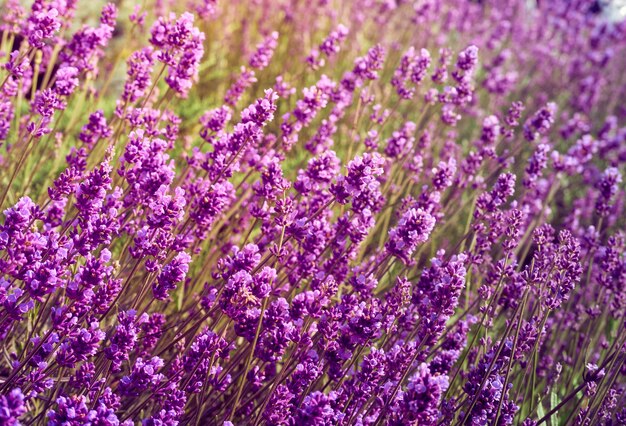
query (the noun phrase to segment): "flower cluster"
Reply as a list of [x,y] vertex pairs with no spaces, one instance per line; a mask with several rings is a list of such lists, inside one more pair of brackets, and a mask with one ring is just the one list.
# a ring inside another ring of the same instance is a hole
[[626,16],[611,15],[604,2],[556,0],[317,1],[210,0],[111,2],[96,13],[86,0],[33,0],[27,9],[18,0],[6,0],[0,22],[0,425],[176,426],[181,425],[328,425],[332,426],[626,424],[626,326],[626,107]]

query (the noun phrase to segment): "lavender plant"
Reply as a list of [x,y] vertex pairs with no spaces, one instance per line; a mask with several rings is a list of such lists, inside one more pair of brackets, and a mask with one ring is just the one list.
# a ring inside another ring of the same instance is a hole
[[626,425],[626,190],[623,179],[626,168],[626,21],[610,20],[596,1],[451,0],[385,1],[196,0],[101,3],[71,0],[3,1],[0,23],[0,425],[9,425],[495,425]]

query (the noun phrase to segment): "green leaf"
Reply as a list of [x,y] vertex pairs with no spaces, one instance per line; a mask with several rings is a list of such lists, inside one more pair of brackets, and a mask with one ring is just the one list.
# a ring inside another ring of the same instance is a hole
[[[556,393],[557,392],[551,391],[550,396],[550,405],[551,409],[553,409],[558,405],[559,401],[559,399]],[[559,424],[558,413],[559,412],[556,412],[551,416],[551,420],[557,425]]]
[[539,402],[539,404],[537,408],[537,414],[538,418],[543,418],[544,414],[545,416],[545,411],[541,402]]

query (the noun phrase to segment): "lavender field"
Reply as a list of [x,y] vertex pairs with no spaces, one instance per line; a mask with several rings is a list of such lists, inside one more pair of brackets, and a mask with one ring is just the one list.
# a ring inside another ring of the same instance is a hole
[[626,425],[626,20],[615,13],[619,5],[585,0],[249,0],[0,0],[0,426],[351,425],[389,426],[404,425]]

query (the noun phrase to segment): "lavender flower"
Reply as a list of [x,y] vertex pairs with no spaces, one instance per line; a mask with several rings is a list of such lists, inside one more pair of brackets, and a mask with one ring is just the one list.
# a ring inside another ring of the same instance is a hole
[[419,85],[425,77],[431,61],[430,54],[426,49],[421,49],[419,55],[416,55],[414,48],[411,47],[402,58],[400,65],[396,70],[390,83],[395,87],[398,94],[402,99],[410,99],[414,96],[415,89],[406,85],[410,82],[414,85]]
[[152,288],[154,297],[158,300],[167,300],[169,296],[170,291],[176,288],[177,284],[184,280],[189,268],[189,264],[192,258],[187,254],[183,252],[177,254],[175,258],[163,268]]
[[341,45],[348,35],[349,31],[347,27],[339,23],[335,30],[331,31],[324,41],[319,45],[318,49],[312,50],[310,55],[306,57],[306,62],[314,69],[315,69],[325,66],[325,59],[320,57],[320,53],[324,54],[329,59],[338,54]]
[[621,326],[626,310],[626,197],[622,183],[626,158],[622,76],[626,46],[626,27],[620,17],[610,22],[590,2],[464,2],[402,1],[320,2],[187,0],[177,16],[165,0],[144,1],[119,20],[117,6],[106,3],[99,15],[78,7],[76,0],[33,0],[28,13],[18,1],[6,0],[0,19],[0,336],[0,424],[103,425],[253,424],[392,425],[409,424],[542,425],[548,421],[624,424]]
[[622,181],[622,176],[618,169],[611,167],[606,169],[597,185],[600,192],[599,196],[596,202],[596,211],[602,216],[606,216],[610,209],[610,204],[612,200],[619,191],[619,185]]
[[426,363],[423,363],[418,366],[417,372],[410,378],[406,391],[404,391],[398,396],[398,400],[392,409],[390,424],[404,424],[407,420],[421,424],[428,425],[436,425],[440,415],[438,407],[444,394],[448,387],[448,377],[444,375],[432,375]]
[[186,12],[177,19],[173,13],[167,19],[162,17],[152,26],[150,42],[157,48],[156,59],[168,66],[168,74],[164,79],[170,87],[183,98],[187,97],[189,91],[193,83],[198,77],[198,68],[204,52],[203,42],[205,38],[203,33],[193,26],[194,22],[193,14]]
[[396,227],[391,230],[389,235],[390,237],[385,246],[388,253],[402,260],[405,264],[410,263],[410,259],[418,245],[422,244],[427,240],[435,225],[435,218],[421,208],[410,208],[407,212],[403,214]]
[[255,72],[251,70],[247,70],[246,68],[242,66],[241,71],[235,82],[231,86],[227,91],[224,98],[225,103],[231,106],[235,106],[239,101],[246,89],[253,85],[257,81],[255,76]]
[[255,53],[250,57],[249,62],[249,67],[256,69],[261,70],[267,67],[270,61],[277,46],[278,36],[279,36],[278,32],[274,31],[268,36],[258,45]]
[[47,6],[49,8],[42,8],[38,10],[33,9],[32,13],[29,17],[26,24],[26,34],[29,44],[34,47],[39,49],[43,48],[48,40],[52,38],[55,33],[61,28],[61,23],[58,10],[56,8]]
[[20,424],[19,418],[26,413],[27,409],[22,391],[18,388],[12,390],[7,394],[3,396],[0,396],[0,421],[7,426],[15,426]]
[[89,147],[91,147],[101,139],[106,139],[112,136],[113,131],[107,124],[106,119],[102,110],[99,110],[89,116],[89,122],[83,128],[78,138]]

